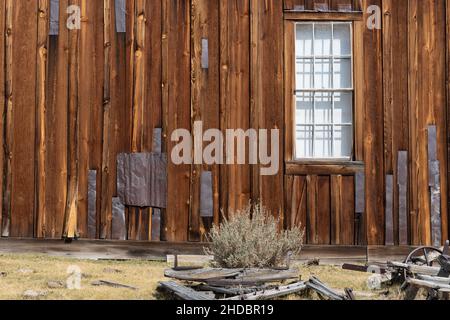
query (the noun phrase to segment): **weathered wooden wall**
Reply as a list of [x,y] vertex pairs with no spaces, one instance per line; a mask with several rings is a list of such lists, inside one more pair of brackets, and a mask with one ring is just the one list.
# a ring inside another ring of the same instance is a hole
[[[362,54],[355,58],[357,102],[355,159],[365,166],[365,208],[359,238],[355,233],[355,174],[344,167],[338,170],[324,166],[306,166],[300,171],[290,170],[284,159],[280,158],[280,174],[268,177],[260,176],[258,166],[243,165],[221,166],[177,166],[170,163],[168,169],[168,208],[162,212],[162,241],[200,241],[212,223],[220,221],[221,209],[228,214],[246,206],[250,200],[260,199],[286,227],[300,224],[306,228],[308,243],[349,245],[358,243],[385,244],[385,175],[394,174],[394,187],[398,181],[397,151],[409,151],[408,224],[410,244],[431,243],[426,130],[433,123],[438,129],[438,157],[441,164],[441,174],[443,238],[448,238],[448,165],[449,119],[446,114],[450,96],[448,92],[450,39],[446,38],[446,28],[450,31],[450,8],[447,0],[127,0],[127,33],[116,33],[115,0],[60,0],[59,35],[48,36],[49,0],[0,0],[0,59],[5,67],[0,69],[0,104],[3,114],[0,129],[4,150],[0,155],[2,197],[0,218],[2,235],[14,237],[58,238],[71,235],[74,224],[81,238],[94,237],[88,231],[88,170],[97,170],[97,218],[95,238],[112,239],[112,198],[116,196],[116,156],[122,152],[152,152],[153,128],[163,128],[164,151],[169,152],[174,145],[170,140],[171,131],[178,128],[191,129],[195,121],[202,120],[206,129],[260,128],[285,130],[285,56],[286,12],[293,10],[365,11],[369,5],[382,7],[382,30],[369,30],[364,23],[370,14],[365,12],[363,20],[354,24],[354,47]],[[152,210],[129,207],[126,211],[129,240],[156,240],[152,236]],[[213,171],[214,219],[204,219],[200,217],[201,170]],[[67,8],[71,3],[81,7],[81,30],[66,29]],[[209,39],[209,68],[204,70],[201,64],[202,39]],[[394,188],[394,231],[398,234],[398,188]],[[284,154],[284,141],[280,147],[280,155]]]

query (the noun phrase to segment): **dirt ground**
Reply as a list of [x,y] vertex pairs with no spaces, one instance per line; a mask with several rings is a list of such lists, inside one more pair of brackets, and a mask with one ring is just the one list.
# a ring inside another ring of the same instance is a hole
[[[79,260],[64,258],[57,258],[40,255],[0,255],[0,300],[21,299],[66,300],[142,300],[165,299],[156,290],[159,281],[164,280],[163,271],[169,266],[166,262],[132,261],[107,261]],[[315,276],[331,287],[340,290],[347,288],[353,288],[357,299],[367,300],[394,299],[400,298],[398,287],[391,288],[378,291],[370,291],[367,287],[368,274],[341,270],[338,266],[312,266],[298,265],[302,280],[308,280],[310,276]],[[300,299],[318,299],[316,295],[306,296],[291,296],[287,298],[291,300]],[[103,281],[129,286],[130,288],[111,287],[98,282]]]

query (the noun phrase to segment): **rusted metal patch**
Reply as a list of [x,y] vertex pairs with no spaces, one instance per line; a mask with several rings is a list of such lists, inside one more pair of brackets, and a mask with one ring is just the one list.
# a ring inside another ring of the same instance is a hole
[[155,208],[152,211],[152,229],[151,231],[152,239],[150,240],[155,241],[160,241],[161,239],[161,209]]
[[118,184],[119,194],[123,204],[135,207],[143,207],[166,208],[167,188],[167,155],[159,153],[136,153],[134,154],[123,154],[119,155],[117,163],[118,168],[117,172],[118,176],[117,180]]
[[209,67],[209,46],[208,39],[204,38],[202,38],[201,43],[202,47],[201,58],[201,65],[202,69],[208,69]]
[[387,175],[386,178],[386,218],[385,216],[386,222],[385,224],[386,228],[386,245],[391,246],[395,245],[394,244],[394,230],[393,221],[394,223],[393,214],[393,209],[394,187],[394,176],[392,175]]
[[112,240],[127,240],[127,231],[125,217],[125,207],[122,202],[120,198],[116,197],[112,199]]
[[97,235],[97,224],[96,203],[97,193],[96,189],[97,183],[97,170],[90,170],[88,174],[88,238],[95,239]]
[[119,33],[126,33],[126,1],[124,0],[115,0],[115,13],[116,31]]
[[408,206],[407,202],[408,182],[408,151],[399,151],[398,156],[398,166],[397,170],[398,174],[399,198],[399,245],[408,245]]
[[212,171],[206,171],[201,173],[201,192],[200,199],[201,197],[200,208],[200,213],[201,217],[206,218],[211,218],[214,216],[213,207],[214,200],[213,199],[213,186]]
[[365,176],[363,172],[357,172],[355,176],[355,212],[360,213],[364,213],[365,209]]
[[50,5],[50,22],[49,35],[51,36],[58,35],[59,33],[59,0],[51,0]]
[[156,153],[162,153],[162,128],[155,128],[153,131],[153,152]]

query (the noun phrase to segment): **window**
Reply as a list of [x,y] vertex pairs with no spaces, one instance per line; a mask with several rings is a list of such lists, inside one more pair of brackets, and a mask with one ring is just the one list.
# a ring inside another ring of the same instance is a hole
[[353,152],[353,104],[354,98],[353,77],[352,22],[297,22],[295,26],[295,144],[294,152],[296,160],[316,159],[321,160],[352,160]]

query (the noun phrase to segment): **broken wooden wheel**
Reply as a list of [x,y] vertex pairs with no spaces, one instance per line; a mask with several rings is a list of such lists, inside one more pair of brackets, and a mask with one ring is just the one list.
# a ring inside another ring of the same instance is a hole
[[[434,247],[424,246],[416,249],[411,252],[407,257],[404,264],[410,264],[420,266],[425,266],[432,267],[437,260],[443,253],[443,251]],[[415,274],[409,271],[409,269],[404,269],[404,275],[406,280],[410,278],[415,278]]]

